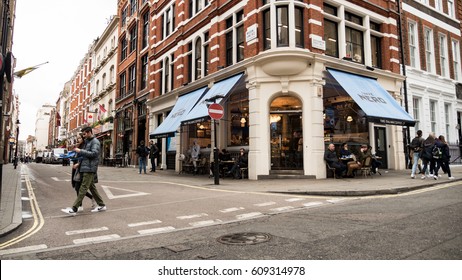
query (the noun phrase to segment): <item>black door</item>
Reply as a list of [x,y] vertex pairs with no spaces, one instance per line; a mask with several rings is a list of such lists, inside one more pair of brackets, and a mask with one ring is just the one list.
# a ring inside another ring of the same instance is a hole
[[375,141],[375,152],[377,156],[383,158],[380,160],[382,163],[381,169],[388,169],[387,146],[386,135],[386,128],[384,127],[374,127]]

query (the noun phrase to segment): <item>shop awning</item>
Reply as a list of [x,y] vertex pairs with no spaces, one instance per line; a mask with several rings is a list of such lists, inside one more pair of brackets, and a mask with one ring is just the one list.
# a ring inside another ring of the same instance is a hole
[[205,87],[192,92],[185,95],[180,96],[176,102],[172,110],[165,120],[150,134],[150,139],[157,138],[170,137],[174,136],[174,135],[181,123],[181,122],[194,106],[199,99],[203,94],[207,88]]
[[348,73],[341,71],[330,69],[328,71],[340,85],[353,99],[364,112],[370,122],[385,124],[413,126],[415,125],[415,121],[399,104],[375,79]]
[[203,121],[208,118],[208,109],[207,104],[211,104],[207,100],[219,95],[225,96],[222,98],[217,98],[216,103],[222,102],[232,90],[237,83],[244,74],[239,74],[226,79],[225,79],[214,84],[210,90],[206,93],[196,105],[187,115],[182,121],[182,123],[187,124],[195,123]]

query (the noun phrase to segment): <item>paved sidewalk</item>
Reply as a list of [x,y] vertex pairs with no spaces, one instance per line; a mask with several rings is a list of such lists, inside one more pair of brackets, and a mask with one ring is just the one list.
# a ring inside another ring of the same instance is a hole
[[[364,196],[373,195],[396,194],[429,187],[436,185],[462,181],[462,166],[451,165],[451,170],[456,180],[448,180],[448,175],[441,173],[441,177],[437,180],[430,178],[421,181],[419,174],[415,179],[410,179],[410,170],[399,171],[391,170],[381,170],[382,175],[376,175],[366,178],[361,177],[344,179],[277,179],[253,181],[249,180],[234,180],[230,178],[220,179],[220,185],[214,185],[214,179],[204,175],[195,176],[188,174],[179,174],[171,170],[158,170],[154,173],[138,174],[138,169],[133,167],[118,168],[112,167],[99,167],[99,184],[109,184],[114,181],[121,182],[152,181],[154,186],[157,182],[166,182],[213,189],[217,189],[230,191],[287,193],[297,195],[342,196]],[[0,228],[0,237],[7,234],[21,225],[22,221],[20,166],[15,170],[11,164],[3,166],[3,191],[1,199]]]

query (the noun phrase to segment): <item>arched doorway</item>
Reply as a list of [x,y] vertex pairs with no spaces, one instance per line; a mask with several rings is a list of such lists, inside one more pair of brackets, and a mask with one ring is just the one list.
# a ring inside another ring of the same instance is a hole
[[302,103],[297,97],[289,96],[276,97],[271,103],[270,108],[270,126],[271,170],[303,170],[303,146]]

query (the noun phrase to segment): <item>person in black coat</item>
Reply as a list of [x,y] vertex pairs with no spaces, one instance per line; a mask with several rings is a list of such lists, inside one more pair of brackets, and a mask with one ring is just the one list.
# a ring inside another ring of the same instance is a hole
[[248,166],[248,159],[247,154],[244,148],[242,148],[241,147],[239,156],[237,160],[231,169],[231,170],[226,173],[226,175],[234,174],[233,175],[233,177],[236,179],[241,179],[240,168],[244,168]]
[[437,165],[436,167],[434,177],[436,181],[438,178],[438,173],[440,166],[444,172],[448,174],[448,180],[452,180],[456,178],[452,177],[451,172],[449,165],[450,160],[451,156],[450,154],[449,147],[443,135],[440,135],[438,138],[437,144],[440,148],[442,152],[442,154],[441,158],[437,160]]
[[335,151],[335,145],[332,143],[330,143],[327,150],[326,150],[324,155],[324,159],[328,165],[332,168],[335,168],[335,172],[337,177],[342,177],[343,173],[345,172],[347,168],[346,165],[339,161],[337,154]]
[[433,173],[431,162],[433,161],[434,162],[432,154],[432,151],[435,144],[435,139],[434,134],[432,131],[422,144],[422,151],[420,156],[422,160],[423,164],[422,175],[421,179],[426,179],[427,176],[429,176],[428,167],[429,163],[430,165],[430,173]]

